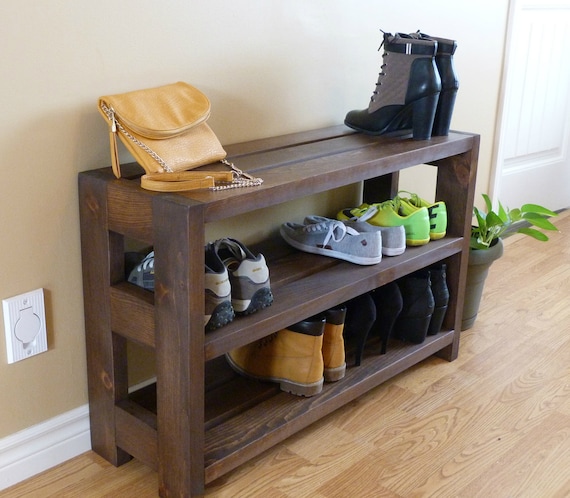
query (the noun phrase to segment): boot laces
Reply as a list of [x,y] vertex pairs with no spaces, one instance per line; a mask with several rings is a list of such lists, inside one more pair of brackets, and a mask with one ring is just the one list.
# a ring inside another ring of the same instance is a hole
[[[381,70],[378,75],[378,79],[376,83],[375,89],[372,94],[371,99],[372,103],[373,102],[380,91],[380,87],[382,86],[382,81],[385,76],[386,76],[386,72],[383,70],[387,67],[387,63],[383,63],[380,68]],[[384,59],[389,55],[388,52],[384,52],[383,56],[383,60]]]
[[[374,102],[376,97],[379,93],[382,85],[382,79],[386,76],[386,72],[384,71],[388,64],[383,63],[380,68],[381,70],[378,75],[378,79],[375,86],[375,90],[373,92],[371,97],[371,101]],[[384,45],[387,36],[391,36],[391,34],[383,31],[381,28],[380,30],[383,34],[382,41],[378,49],[379,52]],[[385,61],[389,54],[386,50],[382,56]]]

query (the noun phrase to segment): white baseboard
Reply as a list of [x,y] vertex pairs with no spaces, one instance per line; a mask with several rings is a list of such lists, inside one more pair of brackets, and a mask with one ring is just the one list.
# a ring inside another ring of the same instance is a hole
[[47,421],[4,438],[0,440],[0,491],[90,450],[91,449],[89,415],[88,405],[84,405]]

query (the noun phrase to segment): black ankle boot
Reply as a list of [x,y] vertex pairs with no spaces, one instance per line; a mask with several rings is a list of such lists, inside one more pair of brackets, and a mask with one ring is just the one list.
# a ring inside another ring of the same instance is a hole
[[435,57],[438,45],[436,41],[408,35],[385,33],[381,47],[384,46],[383,62],[376,87],[367,109],[350,111],[345,117],[345,124],[353,129],[372,135],[380,135],[400,130],[412,129],[414,139],[419,140],[430,139],[441,86],[441,81],[435,62]]
[[344,329],[344,334],[347,339],[354,343],[355,347],[355,366],[359,366],[361,363],[364,347],[372,326],[376,320],[376,307],[369,293],[366,293],[351,300],[345,303],[347,308]]
[[373,325],[371,330],[371,334],[379,335],[381,339],[381,354],[385,354],[387,350],[387,343],[391,336],[393,328],[397,318],[402,311],[403,303],[401,292],[399,287],[396,282],[391,282],[374,290],[370,294],[376,306],[376,320]]
[[430,274],[428,270],[421,270],[400,279],[397,282],[402,294],[403,302],[403,307],[401,312],[396,321],[394,328],[394,336],[399,339],[414,343],[421,343],[425,340],[430,322],[435,306],[434,297],[431,289]]
[[442,326],[448,306],[449,298],[449,292],[446,280],[446,264],[441,264],[436,266],[430,267],[431,290],[434,297],[434,309],[427,333],[429,335],[435,335],[441,331]]
[[459,82],[455,68],[453,58],[457,45],[455,40],[448,39],[437,37],[432,37],[418,31],[418,32],[410,36],[418,37],[425,40],[432,40],[438,42],[437,51],[435,59],[436,64],[441,80],[441,89],[432,131],[432,136],[447,136],[449,132],[452,115],[459,86]]

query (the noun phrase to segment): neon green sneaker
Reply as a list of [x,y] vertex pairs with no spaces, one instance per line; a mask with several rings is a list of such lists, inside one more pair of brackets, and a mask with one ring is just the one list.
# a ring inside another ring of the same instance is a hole
[[[427,208],[430,222],[430,240],[437,240],[442,238],[446,235],[447,223],[447,212],[445,202],[441,201],[438,201],[433,204],[421,198],[416,194],[405,191],[400,191],[396,198],[400,203],[400,212],[406,213],[410,213],[417,209]],[[409,198],[401,197],[401,193],[409,194]]]
[[430,226],[428,212],[427,208],[415,209],[407,213],[401,211],[401,203],[396,199],[380,203],[364,204],[356,208],[348,209],[343,210],[337,214],[337,219],[342,220],[358,219],[361,221],[366,221],[373,225],[386,227],[395,226],[404,226],[406,234],[406,246],[419,246],[427,244],[430,240]]

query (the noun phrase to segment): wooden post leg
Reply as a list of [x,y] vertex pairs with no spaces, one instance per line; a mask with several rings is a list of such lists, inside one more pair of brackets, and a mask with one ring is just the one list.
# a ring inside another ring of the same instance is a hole
[[190,207],[178,203],[176,197],[156,196],[153,202],[153,210],[155,250],[155,307],[156,339],[159,491],[161,496],[195,496],[203,494],[205,485],[204,462],[204,392],[205,376],[204,347],[204,219],[202,206]]
[[395,172],[393,173],[373,178],[364,182],[363,193],[363,201],[366,203],[379,203],[393,198],[397,194],[399,179],[399,172]]
[[[115,341],[111,329],[110,294],[110,285],[117,277],[116,273],[122,268],[119,259],[123,253],[123,237],[108,231],[107,219],[106,186],[102,183],[88,177],[81,177],[79,187],[83,277],[85,309],[86,345],[92,449],[115,466],[129,461],[130,456],[117,447],[115,431],[115,401],[127,397],[127,365],[125,341]],[[110,271],[104,272],[107,267]]]
[[450,300],[446,322],[446,326],[454,328],[455,334],[453,343],[439,353],[439,356],[451,361],[457,358],[459,351],[459,343],[467,272],[470,225],[466,220],[471,220],[472,216],[477,168],[479,143],[479,137],[474,137],[474,148],[468,152],[443,159],[434,163],[438,168],[436,199],[445,199],[448,216],[448,223],[447,234],[464,237],[464,247],[462,253],[450,258],[448,272],[450,284]]

